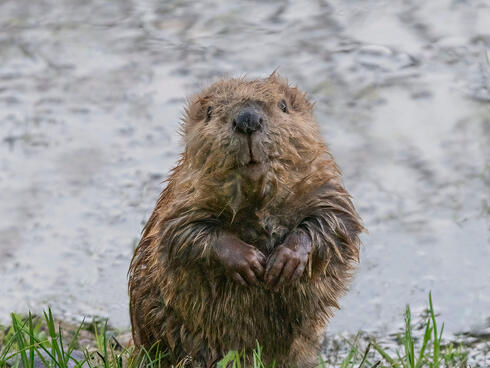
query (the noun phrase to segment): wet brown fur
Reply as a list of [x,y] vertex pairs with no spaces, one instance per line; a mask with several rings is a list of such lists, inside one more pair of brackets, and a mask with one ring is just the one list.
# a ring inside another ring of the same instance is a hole
[[[318,361],[318,348],[340,296],[346,292],[359,252],[361,225],[349,195],[342,185],[339,171],[320,135],[312,112],[313,106],[302,93],[275,74],[264,80],[222,79],[190,99],[183,121],[183,134],[186,146],[178,164],[173,170],[144,231],[131,263],[129,274],[130,309],[134,341],[137,347],[149,348],[157,342],[170,352],[168,365],[187,359],[194,366],[212,366],[231,349],[251,351],[260,342],[265,362],[276,361],[277,366],[314,367]],[[267,256],[292,231],[306,231],[312,241],[312,250],[307,269],[298,282],[284,286],[277,294],[261,286],[245,288],[226,277],[222,268],[212,257],[213,245],[220,231],[228,231],[258,248]],[[250,102],[259,104],[267,117],[263,131],[257,132],[252,144],[254,153],[266,167],[265,173],[260,179],[251,179],[240,170],[251,159],[242,138],[231,129],[230,117],[241,106]],[[284,98],[290,113],[284,113],[277,105]]]

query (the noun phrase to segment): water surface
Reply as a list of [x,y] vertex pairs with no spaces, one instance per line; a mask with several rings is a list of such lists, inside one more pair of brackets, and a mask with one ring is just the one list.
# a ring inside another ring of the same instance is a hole
[[364,234],[360,268],[352,288],[330,326],[330,334],[363,330],[382,332],[397,329],[406,302],[418,313],[425,308],[429,289],[449,332],[490,328],[490,248],[489,213],[490,170],[490,4],[485,1],[293,1],[147,1],[2,0],[0,8],[0,321],[5,321],[11,311],[39,310],[49,304],[63,318],[97,315],[108,316],[115,326],[128,327],[127,269],[133,248],[163,186],[162,182],[183,148],[177,131],[185,97],[220,76],[264,77],[276,68],[316,100],[316,114],[323,133],[344,174],[345,185],[349,189],[370,233]]

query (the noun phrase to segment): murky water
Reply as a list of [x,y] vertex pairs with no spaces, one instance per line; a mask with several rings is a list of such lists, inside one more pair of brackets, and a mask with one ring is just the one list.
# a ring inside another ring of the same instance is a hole
[[162,182],[182,149],[177,131],[185,97],[220,75],[266,76],[276,67],[317,101],[317,117],[370,233],[364,235],[360,271],[330,328],[330,333],[363,331],[391,331],[399,326],[404,305],[409,302],[415,312],[425,308],[429,289],[448,331],[490,328],[490,233],[489,229],[490,156],[490,6],[489,1],[234,1],[109,1],[2,0],[0,6],[0,321],[4,321],[11,311],[39,310],[49,304],[66,319],[87,315],[109,316],[115,326],[128,326],[126,273],[132,250],[163,186]]

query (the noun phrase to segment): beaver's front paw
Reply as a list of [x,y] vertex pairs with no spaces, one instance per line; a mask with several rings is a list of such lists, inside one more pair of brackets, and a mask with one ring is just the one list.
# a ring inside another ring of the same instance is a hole
[[302,275],[306,266],[311,248],[311,240],[309,236],[302,231],[296,231],[288,235],[283,243],[277,247],[268,259],[265,274],[265,282],[267,286],[277,292],[279,291],[280,287],[287,283],[291,283],[299,279]]
[[227,233],[222,233],[218,238],[214,248],[214,258],[223,265],[229,277],[238,282],[243,286],[256,285],[258,281],[263,279],[265,266],[266,262],[266,258],[263,253],[253,246],[244,242],[233,234]]

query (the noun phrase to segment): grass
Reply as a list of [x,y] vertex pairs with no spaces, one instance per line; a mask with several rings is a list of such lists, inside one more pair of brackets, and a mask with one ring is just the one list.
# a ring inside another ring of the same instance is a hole
[[444,322],[442,325],[439,332],[431,294],[429,292],[429,305],[428,314],[421,343],[417,346],[415,338],[413,336],[413,329],[411,321],[411,313],[409,305],[406,307],[405,316],[405,324],[404,333],[401,341],[402,349],[396,351],[395,356],[389,354],[377,344],[373,341],[373,347],[380,355],[391,367],[408,368],[420,368],[425,367],[436,368],[448,366],[466,366],[466,362],[468,354],[462,349],[454,350],[451,344],[446,348],[442,343],[442,336],[444,328]]
[[[83,322],[77,327],[68,332],[63,329],[62,324],[55,320],[50,309],[42,317],[11,315],[11,325],[7,328],[2,327],[0,334],[0,367],[23,367],[30,368],[35,366],[35,361],[41,361],[47,367],[67,368],[74,367],[132,368],[142,365],[152,368],[161,366],[166,355],[155,348],[153,352],[145,352],[137,359],[131,346],[124,346],[118,341],[117,334],[107,328],[107,321]],[[396,342],[385,348],[372,337],[362,339],[358,336],[344,342],[345,353],[337,363],[326,358],[319,357],[318,367],[363,368],[389,367],[398,368],[420,368],[467,367],[468,352],[464,347],[451,344],[443,344],[444,324],[438,325],[431,295],[429,293],[429,303],[424,325],[420,330],[422,334],[418,337],[412,325],[412,316],[409,306],[406,306],[404,331],[397,336]],[[245,351],[230,351],[218,364],[218,368],[241,368],[246,366],[256,368],[274,368],[274,364],[270,365],[263,364],[261,347],[258,343],[251,356],[250,363],[244,365]],[[85,343],[81,342],[81,334]],[[180,366],[185,366],[183,361]]]

